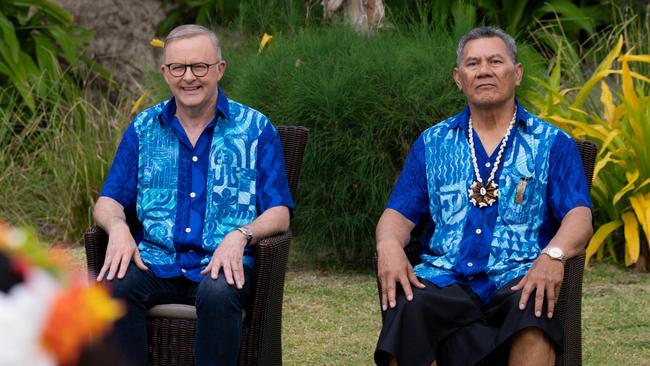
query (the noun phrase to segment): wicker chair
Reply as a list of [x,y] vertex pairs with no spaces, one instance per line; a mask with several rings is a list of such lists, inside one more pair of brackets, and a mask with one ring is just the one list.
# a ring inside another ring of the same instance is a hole
[[[565,336],[564,343],[565,353],[556,359],[556,366],[576,366],[582,364],[581,323],[581,308],[583,273],[585,257],[584,251],[566,261],[564,279],[554,313],[563,323]],[[597,151],[597,147],[590,141],[579,141],[577,145],[581,156],[586,177],[590,190],[592,181]],[[416,240],[412,240],[404,249],[411,264],[415,265],[421,262],[420,255],[423,246]],[[378,278],[377,283],[379,294],[379,299],[381,303],[381,288]],[[374,263],[375,273],[377,266],[377,258],[375,254]]]
[[[282,365],[281,332],[282,308],[284,284],[291,232],[260,240],[256,245],[256,260],[254,270],[252,299],[245,311],[244,322],[239,359],[239,365]],[[194,306],[178,304],[166,304],[153,307],[147,312],[149,356],[149,365],[194,365],[194,343],[196,314]],[[291,196],[295,197],[305,147],[309,130],[300,126],[278,126],[278,131],[282,145]],[[84,238],[89,276],[94,279],[103,264],[108,236],[101,228],[95,226],[86,231]]]

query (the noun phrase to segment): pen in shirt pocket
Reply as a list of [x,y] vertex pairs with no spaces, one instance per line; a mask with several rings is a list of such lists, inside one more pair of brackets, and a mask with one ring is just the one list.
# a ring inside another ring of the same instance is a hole
[[515,203],[520,204],[524,203],[523,202],[525,197],[525,193],[528,181],[529,181],[533,178],[531,177],[525,176],[521,176],[516,188],[515,199]]

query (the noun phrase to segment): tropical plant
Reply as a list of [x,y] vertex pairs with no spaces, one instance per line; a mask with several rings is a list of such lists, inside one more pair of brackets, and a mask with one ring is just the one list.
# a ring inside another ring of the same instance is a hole
[[540,116],[569,131],[575,138],[592,140],[599,146],[598,161],[595,167],[592,196],[599,226],[587,247],[586,264],[594,254],[601,260],[606,250],[616,260],[616,241],[611,237],[618,229],[623,228],[625,264],[629,266],[637,262],[642,252],[642,245],[650,244],[650,179],[650,120],[650,78],[633,70],[637,63],[650,63],[650,55],[635,55],[628,51],[622,55],[624,41],[622,36],[583,86],[567,87],[560,84],[564,74],[562,69],[563,61],[561,51],[558,55],[548,81],[536,80],[545,87],[546,94],[535,100]]
[[[107,73],[81,54],[84,46],[93,36],[92,32],[75,25],[71,15],[61,8],[48,0],[3,0],[0,4],[0,87],[13,89],[20,95],[24,104],[33,112],[36,108],[37,98],[46,96],[51,93],[65,93],[69,90],[62,84],[70,81],[81,72],[79,67],[83,65],[90,67],[107,77]],[[8,102],[9,93],[3,93],[4,99],[0,99],[0,108]]]
[[575,40],[581,31],[589,35],[593,34],[598,25],[604,24],[604,17],[598,17],[602,5],[595,1],[593,5],[583,5],[584,1],[561,0],[541,1],[501,0],[468,0],[464,1],[450,0],[386,0],[386,6],[397,19],[409,20],[419,22],[430,22],[434,25],[450,29],[458,28],[458,23],[472,23],[471,27],[481,24],[498,26],[510,33],[517,36],[527,36],[528,31],[535,28],[537,20],[542,19],[557,18],[561,23],[566,33]]

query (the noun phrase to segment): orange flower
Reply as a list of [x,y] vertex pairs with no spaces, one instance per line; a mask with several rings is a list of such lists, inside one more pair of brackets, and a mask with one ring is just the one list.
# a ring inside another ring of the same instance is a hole
[[125,310],[122,304],[110,298],[107,290],[99,285],[84,286],[80,283],[62,290],[54,300],[42,334],[41,341],[46,350],[55,356],[61,365],[74,365],[83,346],[92,341],[108,330],[112,323],[123,315]]

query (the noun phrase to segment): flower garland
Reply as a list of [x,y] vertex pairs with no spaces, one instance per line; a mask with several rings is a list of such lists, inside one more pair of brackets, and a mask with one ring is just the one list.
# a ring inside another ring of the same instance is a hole
[[67,272],[60,255],[54,255],[38,241],[33,231],[13,228],[0,221],[0,276],[3,280],[0,289],[0,354],[0,365],[11,365],[60,366],[76,365],[83,347],[97,340],[124,311],[122,304],[110,298],[108,291],[97,284],[87,285],[81,275]]

